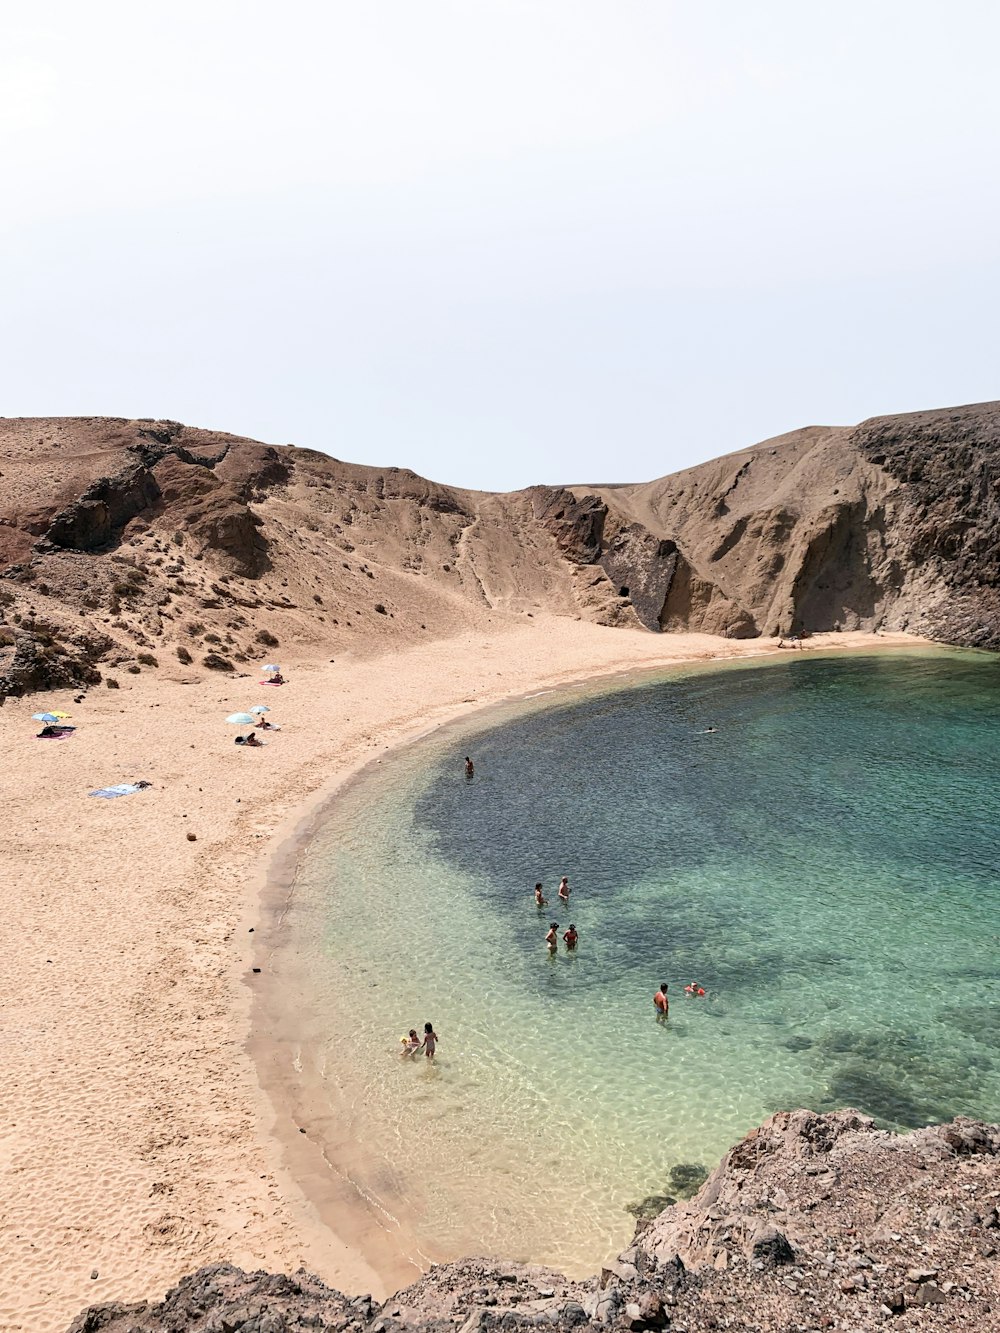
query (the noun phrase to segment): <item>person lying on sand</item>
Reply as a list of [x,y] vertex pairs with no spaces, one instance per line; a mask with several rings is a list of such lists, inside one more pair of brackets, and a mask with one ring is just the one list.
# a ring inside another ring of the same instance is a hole
[[260,747],[261,743],[254,733],[250,733],[245,739],[244,744],[251,747]]

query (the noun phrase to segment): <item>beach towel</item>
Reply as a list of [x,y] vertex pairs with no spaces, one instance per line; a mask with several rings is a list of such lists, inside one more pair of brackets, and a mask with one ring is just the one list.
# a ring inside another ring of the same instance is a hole
[[49,734],[39,733],[35,735],[37,739],[63,740],[71,738],[74,734],[74,729],[71,728],[63,730],[50,732]]
[[285,681],[263,680],[265,681],[259,681],[260,685],[274,686],[279,687],[285,683]]
[[143,789],[150,784],[142,783],[134,783],[132,784],[120,784],[92,791],[88,794],[93,797],[99,797],[110,799],[131,794]]

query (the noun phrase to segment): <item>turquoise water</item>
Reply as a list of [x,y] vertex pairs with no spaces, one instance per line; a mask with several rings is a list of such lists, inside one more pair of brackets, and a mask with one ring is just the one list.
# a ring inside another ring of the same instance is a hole
[[[942,653],[794,659],[680,671],[617,690],[604,686],[529,702],[490,723],[420,743],[347,791],[304,856],[297,881],[292,951],[301,992],[301,1065],[325,1090],[339,1142],[330,1152],[364,1196],[425,1256],[489,1252],[587,1271],[630,1238],[627,1203],[664,1190],[672,1166],[714,1163],[730,1144],[776,1108],[856,1106],[897,1128],[964,1115],[1000,1115],[1000,853],[1000,662],[984,655]],[[399,1058],[398,1036],[431,1018],[441,1039],[436,1063]],[[579,949],[550,956],[543,939],[549,920],[577,924]],[[670,984],[670,1022],[657,1024],[650,999],[661,979]],[[558,877],[567,873],[573,889],[569,908],[555,904]],[[531,891],[540,878],[553,905],[539,912]],[[683,986],[697,979],[707,997],[685,1000]],[[476,779],[463,778],[464,754],[474,754]]]

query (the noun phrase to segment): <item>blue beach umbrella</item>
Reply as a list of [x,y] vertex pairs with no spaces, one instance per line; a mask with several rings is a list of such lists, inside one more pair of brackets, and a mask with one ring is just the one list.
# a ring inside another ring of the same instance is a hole
[[266,713],[270,711],[269,707],[265,705],[258,705],[251,708],[250,712],[257,715]]
[[49,724],[55,723],[59,721],[59,717],[55,714],[50,712],[45,712],[33,715],[32,716],[32,720],[38,721]]
[[248,725],[253,725],[255,720],[253,716],[245,712],[243,713],[235,713],[226,718],[227,723],[243,726]]

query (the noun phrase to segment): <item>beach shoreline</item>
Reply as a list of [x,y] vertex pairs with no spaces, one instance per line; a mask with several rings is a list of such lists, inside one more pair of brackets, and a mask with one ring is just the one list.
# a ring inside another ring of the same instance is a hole
[[[0,1017],[9,1073],[9,1125],[0,1137],[0,1179],[7,1207],[0,1228],[0,1328],[58,1333],[89,1302],[158,1296],[184,1273],[204,1264],[228,1259],[245,1267],[287,1271],[303,1265],[343,1291],[385,1293],[399,1274],[418,1276],[412,1258],[385,1260],[392,1242],[341,1180],[335,1187],[321,1148],[284,1116],[266,1061],[258,1007],[268,983],[265,958],[281,928],[282,891],[304,841],[338,792],[389,751],[499,703],[508,704],[533,692],[689,662],[761,658],[779,654],[775,641],[718,639],[707,635],[659,636],[539,615],[531,624],[501,617],[493,628],[369,657],[356,653],[335,662],[286,660],[287,688],[262,692],[253,676],[239,678],[167,669],[124,680],[119,691],[95,688],[76,706],[71,690],[5,701],[0,730],[15,784],[3,838],[7,881],[0,940],[11,963]],[[261,754],[235,748],[224,716],[258,701],[262,693],[282,726]],[[803,652],[935,647],[907,635],[829,634],[808,639]],[[30,716],[44,707],[71,712],[78,731],[67,743],[39,745]],[[140,778],[153,782],[151,789],[114,801],[86,800],[93,787]]]
[[[264,1102],[273,1118],[271,1133],[281,1145],[287,1170],[320,1223],[341,1234],[347,1217],[353,1218],[353,1234],[365,1236],[362,1249],[380,1277],[382,1298],[419,1277],[431,1263],[447,1262],[460,1256],[427,1252],[413,1230],[396,1214],[397,1202],[375,1194],[362,1183],[352,1164],[359,1157],[353,1150],[345,1161],[325,1140],[322,1127],[337,1101],[337,1090],[303,1066],[296,1034],[302,1023],[302,1006],[308,1002],[306,983],[290,998],[280,990],[256,989],[249,1046],[256,1064]],[[676,643],[661,657],[621,663],[609,669],[605,662],[588,669],[579,665],[569,677],[539,679],[516,693],[499,693],[473,707],[444,704],[433,722],[393,734],[381,756],[361,761],[330,777],[276,839],[270,858],[264,863],[259,887],[261,920],[268,924],[259,937],[254,961],[266,975],[278,971],[284,985],[290,980],[281,958],[287,946],[285,924],[295,909],[294,888],[299,859],[344,792],[369,779],[383,762],[391,762],[434,736],[492,729],[525,704],[543,696],[565,706],[573,695],[604,686],[614,689],[641,685],[661,670],[781,661],[793,655],[838,655],[846,651],[934,650],[937,646],[915,636],[827,635],[812,637],[802,650],[779,651],[776,642],[714,640],[715,651],[705,652],[703,644],[686,644],[687,650],[678,656]]]

